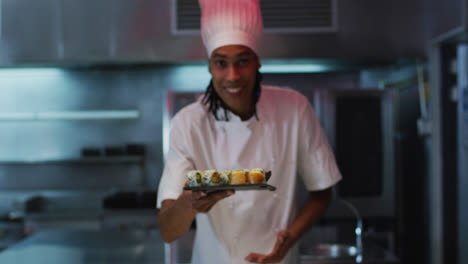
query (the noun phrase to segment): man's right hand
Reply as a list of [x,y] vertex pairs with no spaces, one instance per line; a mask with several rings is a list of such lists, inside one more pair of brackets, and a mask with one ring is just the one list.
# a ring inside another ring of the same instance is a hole
[[191,224],[197,213],[206,213],[219,201],[234,194],[234,190],[212,192],[208,193],[199,191],[186,191],[184,190],[176,200],[164,200],[162,203],[161,209],[158,216],[158,224],[161,235],[163,239],[166,243],[170,243],[185,233],[189,229]]
[[209,192],[209,193],[202,191],[184,191],[183,196],[187,206],[189,206],[198,213],[207,213],[217,202],[234,194],[236,192],[233,190],[228,190],[224,191]]

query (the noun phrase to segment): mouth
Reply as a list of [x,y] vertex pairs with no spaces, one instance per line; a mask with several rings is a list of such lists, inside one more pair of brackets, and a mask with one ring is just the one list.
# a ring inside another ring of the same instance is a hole
[[242,87],[226,87],[225,89],[228,93],[232,95],[236,95],[240,94],[241,90],[242,92]]

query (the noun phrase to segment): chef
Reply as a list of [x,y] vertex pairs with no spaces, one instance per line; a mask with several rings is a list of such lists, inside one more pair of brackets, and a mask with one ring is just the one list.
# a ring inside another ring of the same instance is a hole
[[[317,221],[327,208],[331,196],[330,188],[341,179],[333,153],[311,105],[306,97],[293,90],[261,84],[261,80],[258,44],[263,24],[258,0],[199,0],[202,13],[201,22],[201,34],[209,59],[209,69],[212,79],[207,88],[204,97],[180,110],[173,118],[170,136],[170,145],[158,192],[158,225],[163,239],[168,243],[183,235],[190,227],[195,218],[197,227],[192,257],[193,264],[221,263],[298,263],[298,253],[297,240]],[[186,175],[189,170],[235,170],[261,168],[273,172],[268,184],[275,186],[277,191],[224,191],[212,193],[184,191],[183,188],[187,181]],[[301,210],[297,208],[297,188],[300,176],[310,195]]]

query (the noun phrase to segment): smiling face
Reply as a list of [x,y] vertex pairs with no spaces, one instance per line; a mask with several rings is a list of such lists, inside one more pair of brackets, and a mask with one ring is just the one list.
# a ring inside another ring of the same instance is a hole
[[252,50],[245,46],[239,45],[230,45],[220,47],[213,51],[209,63],[209,69],[212,76],[213,85],[216,92],[228,108],[232,112],[241,117],[242,120],[247,120],[253,115],[255,107],[254,104],[254,93],[257,71],[261,66],[257,56]]

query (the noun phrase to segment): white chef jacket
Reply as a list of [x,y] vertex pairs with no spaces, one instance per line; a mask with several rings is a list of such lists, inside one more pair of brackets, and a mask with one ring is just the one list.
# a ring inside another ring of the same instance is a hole
[[[170,145],[165,166],[158,190],[157,205],[159,209],[163,200],[170,199],[177,199],[181,193],[186,180],[186,173],[190,170],[205,170],[209,169],[230,170],[262,168],[273,171],[268,183],[276,187],[276,191],[237,191],[234,195],[220,201],[206,214],[200,213],[196,215],[197,228],[192,257],[192,264],[223,263],[248,263],[243,259],[252,252],[268,254],[272,251],[279,231],[287,229],[292,223],[297,213],[296,183],[300,174],[308,191],[327,189],[341,179],[332,150],[313,110],[307,98],[296,91],[277,87],[262,86],[261,96],[257,104],[258,121],[254,116],[245,122],[229,111],[229,121],[217,121],[202,103],[198,101],[180,110],[173,118],[170,137]],[[296,244],[281,263],[298,263],[298,249]]]

